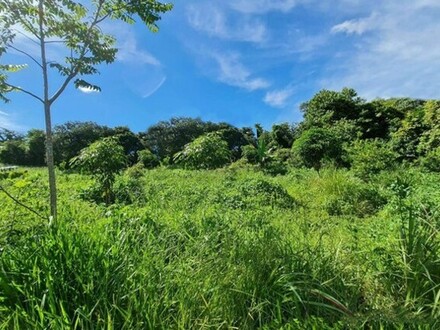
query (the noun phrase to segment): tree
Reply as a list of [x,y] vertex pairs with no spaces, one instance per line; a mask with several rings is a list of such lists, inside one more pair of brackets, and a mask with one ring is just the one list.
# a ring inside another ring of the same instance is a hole
[[44,131],[36,129],[31,129],[33,130],[28,131],[26,138],[27,146],[27,161],[28,165],[35,166],[45,166],[45,135]]
[[[273,135],[267,131],[259,124],[255,124],[256,137],[252,142],[252,143],[243,147],[243,156],[249,163],[254,164],[258,164],[263,167],[269,163],[272,159],[272,153],[275,149],[277,147],[277,143],[273,139]],[[272,147],[273,143],[276,146]]]
[[0,147],[0,163],[11,165],[26,165],[26,151],[25,144],[23,140],[10,140],[3,143]]
[[20,133],[4,128],[0,128],[0,143],[12,140],[19,140],[23,139],[23,137]]
[[277,147],[280,148],[291,148],[292,145],[295,138],[296,130],[296,126],[289,125],[288,123],[283,123],[279,124],[274,124],[272,127],[271,136],[272,140]]
[[321,167],[324,161],[332,160],[338,162],[340,161],[342,154],[342,148],[341,141],[335,136],[333,132],[327,129],[319,128],[313,128],[306,131],[293,143],[292,150],[294,155],[304,166],[313,168],[318,171]]
[[[44,110],[46,131],[46,155],[49,177],[50,201],[50,213],[55,220],[57,216],[57,199],[54,163],[51,112],[52,107],[63,93],[68,85],[73,82],[75,86],[97,90],[101,88],[85,81],[83,76],[92,75],[98,73],[97,66],[102,63],[112,63],[116,58],[115,38],[103,32],[100,26],[104,22],[110,20],[121,20],[128,23],[134,23],[137,16],[155,33],[158,29],[157,22],[162,14],[172,9],[172,5],[153,0],[96,0],[84,5],[84,1],[62,0],[38,0],[34,1],[22,0],[1,0],[0,5],[0,56],[10,51],[16,51],[28,57],[41,70],[43,91],[42,95],[38,95],[30,89],[26,89],[9,83],[7,78],[10,73],[22,69],[24,65],[0,65],[0,99],[8,102],[7,93],[13,91],[20,91],[32,97],[42,104]],[[26,38],[38,45],[39,51],[38,57],[20,48],[14,43],[16,35],[25,31]],[[62,44],[66,50],[67,55],[63,61],[49,61],[48,56],[48,49],[52,43]],[[62,78],[62,82],[52,94],[51,91],[53,86],[49,70],[56,70]],[[17,30],[17,25],[22,30]]]
[[230,162],[231,154],[226,141],[223,140],[219,132],[211,132],[196,139],[192,142],[186,145],[184,149],[176,154],[174,158],[175,162],[181,164],[185,167],[191,169],[213,169],[221,167]]
[[114,195],[112,189],[115,179],[116,174],[126,166],[126,159],[123,148],[118,142],[117,137],[108,137],[93,143],[88,147],[82,150],[79,155],[71,160],[71,165],[82,170],[87,173],[95,177],[98,184],[98,189],[104,201],[107,205],[112,203]]
[[426,132],[428,128],[424,121],[424,112],[423,107],[411,108],[407,113],[405,117],[400,123],[400,128],[391,134],[391,143],[394,149],[399,155],[399,160],[414,161],[420,156],[420,150],[419,146],[421,138],[424,132]]
[[111,135],[117,137],[120,145],[124,148],[124,152],[127,157],[128,165],[134,165],[138,160],[138,152],[144,148],[140,139],[138,135],[133,133],[128,127],[123,126],[119,126],[112,129]]
[[54,158],[55,164],[59,164],[63,163],[67,165],[70,159],[78,155],[80,151],[96,141],[108,136],[112,135],[112,131],[110,127],[99,125],[94,122],[82,122],[70,121],[60,125],[55,126],[53,130],[53,138]]
[[348,149],[348,157],[350,162],[351,168],[356,175],[363,179],[367,179],[376,174],[384,170],[390,170],[394,168],[396,161],[398,155],[394,152],[389,144],[380,139],[369,139],[365,140],[356,140]]
[[150,126],[146,132],[142,134],[141,138],[145,146],[155,154],[162,160],[167,157],[171,157],[179,151],[183,150],[184,146],[191,142],[198,137],[208,132],[208,126],[213,123],[207,123],[198,118],[174,117],[167,121],[161,121],[154,125]]
[[391,133],[400,123],[403,118],[402,113],[392,106],[387,105],[386,101],[378,99],[361,105],[359,108],[360,110],[359,117],[356,121],[357,126],[359,127],[362,134],[362,138],[367,139],[381,138],[382,139],[388,139]]
[[359,107],[364,101],[358,97],[356,91],[350,88],[345,88],[340,92],[323,90],[314,95],[312,99],[302,104],[300,108],[303,113],[304,111],[304,123],[307,128],[314,127],[322,127],[330,125],[336,121],[343,119],[350,120],[357,119],[359,115]]
[[147,149],[143,149],[138,151],[137,154],[139,161],[145,168],[150,169],[154,168],[160,165],[160,162],[157,156]]
[[[439,148],[440,146],[440,100],[428,100],[424,105],[424,123],[427,129],[423,133],[420,139],[420,143],[418,147],[419,153],[423,154],[427,154]],[[436,151],[438,156],[438,149],[437,151]]]
[[228,145],[228,147],[231,152],[231,160],[236,161],[242,157],[243,147],[251,144],[252,140],[248,135],[247,128],[242,128],[240,129],[231,125],[227,124],[227,126],[217,131],[222,134],[222,139],[226,141]]

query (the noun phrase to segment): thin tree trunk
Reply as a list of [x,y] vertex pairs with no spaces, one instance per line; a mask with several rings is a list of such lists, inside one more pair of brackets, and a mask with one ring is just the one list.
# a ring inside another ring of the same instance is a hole
[[56,221],[57,217],[57,197],[56,182],[54,162],[53,151],[52,126],[51,119],[51,103],[49,99],[48,67],[47,65],[46,50],[44,26],[44,0],[39,0],[39,26],[41,59],[43,79],[44,97],[43,99],[44,103],[44,108],[46,132],[46,154],[49,180],[50,202],[50,213],[53,221]]
[[44,108],[45,117],[46,133],[46,159],[47,163],[49,180],[50,200],[50,213],[54,222],[57,217],[57,196],[56,181],[54,160],[53,149],[52,127],[51,120],[51,113],[50,104],[45,103]]

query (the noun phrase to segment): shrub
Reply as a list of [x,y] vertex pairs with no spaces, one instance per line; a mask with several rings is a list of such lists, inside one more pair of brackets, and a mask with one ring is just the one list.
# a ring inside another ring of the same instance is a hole
[[375,214],[381,207],[385,205],[387,201],[386,198],[379,193],[376,188],[360,184],[351,183],[346,185],[337,195],[329,196],[325,204],[325,209],[329,215],[354,215],[361,218]]
[[312,168],[319,171],[325,161],[333,161],[340,162],[342,155],[342,145],[339,139],[329,130],[321,128],[313,128],[304,132],[294,143],[292,147],[293,156],[303,165],[307,167]]
[[144,149],[137,152],[138,158],[139,158],[139,162],[143,164],[145,168],[149,169],[154,168],[160,165],[160,162],[158,157],[149,150],[148,149]]
[[213,132],[202,136],[196,139],[192,142],[186,145],[182,151],[175,154],[174,159],[175,163],[183,165],[185,168],[194,169],[213,169],[221,167],[230,162],[231,154],[226,141],[225,142],[217,132]]
[[101,201],[95,199],[99,196],[107,205],[112,203],[114,199],[114,194],[112,188],[117,173],[125,167],[126,163],[126,159],[123,148],[117,141],[116,138],[109,137],[95,142],[88,147],[81,150],[80,154],[72,159],[70,163],[72,166],[76,167],[85,172],[94,176],[97,181],[97,185],[92,190],[95,201]]
[[397,155],[389,145],[382,141],[377,139],[372,140],[359,140],[354,142],[348,149],[348,156],[351,167],[355,174],[361,178],[365,179],[384,170],[389,170],[395,168]]
[[374,214],[382,208],[387,202],[386,195],[373,184],[366,183],[357,178],[353,177],[350,172],[338,170],[328,168],[324,170],[316,180],[309,183],[310,188],[317,196],[313,198],[321,198],[322,207],[330,216],[355,216],[361,218],[367,217]]
[[394,194],[391,205],[396,218],[400,220],[399,227],[399,237],[398,241],[400,256],[398,254],[400,267],[392,272],[387,271],[384,275],[387,285],[394,294],[400,296],[406,307],[415,310],[419,313],[426,312],[437,319],[440,315],[440,290],[440,241],[439,222],[440,214],[436,212],[427,212],[416,198],[413,183],[410,178],[403,176],[397,178],[391,188]]
[[145,196],[144,181],[142,178],[135,175],[131,175],[128,171],[124,174],[116,178],[113,189],[114,193],[115,202],[123,204],[131,204],[135,203],[139,204],[145,201]]
[[421,158],[420,163],[422,167],[430,171],[435,172],[440,172],[440,147],[437,148],[427,153],[425,157]]
[[274,176],[279,175],[284,175],[288,173],[288,169],[286,163],[285,163],[278,159],[272,159],[272,160],[266,163],[263,168],[263,172],[270,175]]
[[236,188],[240,194],[250,207],[255,207],[256,205],[286,208],[293,208],[298,204],[293,197],[280,185],[263,179],[252,179],[249,180],[237,182]]
[[242,147],[242,151],[243,157],[248,163],[253,164],[257,164],[258,162],[258,151],[256,147],[252,145],[246,145]]
[[19,140],[10,140],[12,141],[7,141],[0,145],[0,163],[12,165],[26,165],[26,149],[23,141]]

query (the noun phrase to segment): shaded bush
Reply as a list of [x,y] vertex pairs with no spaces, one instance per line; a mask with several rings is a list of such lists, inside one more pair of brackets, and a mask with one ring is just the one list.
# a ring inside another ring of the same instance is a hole
[[361,218],[373,215],[382,207],[387,203],[386,198],[378,192],[376,187],[372,187],[361,184],[347,184],[342,191],[340,191],[337,195],[329,196],[324,206],[329,215],[354,215]]
[[115,202],[125,204],[143,204],[146,200],[145,181],[140,170],[132,167],[126,170],[124,174],[117,177],[114,184],[113,189],[114,194]]
[[420,159],[420,165],[424,168],[430,171],[435,172],[440,172],[440,147],[437,148],[429,152],[425,156]]
[[319,170],[326,161],[333,161],[337,163],[341,161],[343,151],[341,142],[330,130],[321,128],[313,128],[306,131],[294,142],[292,147],[293,157],[301,164],[307,167]]
[[149,150],[148,149],[144,149],[137,152],[139,162],[143,164],[145,168],[149,169],[154,168],[160,165],[160,162],[158,156],[154,154]]

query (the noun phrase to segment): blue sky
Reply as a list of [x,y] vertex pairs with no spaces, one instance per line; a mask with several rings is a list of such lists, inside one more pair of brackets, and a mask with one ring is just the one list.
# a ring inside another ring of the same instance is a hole
[[[163,16],[158,34],[152,34],[140,22],[132,26],[117,22],[105,24],[103,29],[117,37],[119,50],[117,61],[111,65],[99,67],[102,74],[90,77],[88,81],[102,87],[102,93],[75,90],[72,85],[53,107],[53,123],[59,124],[69,120],[92,121],[111,126],[127,125],[134,131],[142,131],[158,121],[177,116],[200,117],[205,120],[229,122],[240,127],[260,123],[269,128],[273,123],[301,121],[299,105],[323,88],[338,90],[345,86],[354,87],[363,98],[402,96],[422,98],[439,98],[440,84],[440,0],[390,0],[384,1],[348,0],[176,0],[174,10]],[[21,131],[44,127],[43,112],[39,104],[27,96],[16,93],[10,95],[12,102],[0,105],[0,126]],[[41,92],[41,76],[29,60],[16,53],[11,53],[2,59],[2,63],[29,64],[28,68],[12,75],[10,82],[39,93]],[[34,53],[35,48],[30,41],[21,36],[15,45]],[[51,58],[59,58],[64,54],[58,46],[50,51]]]

